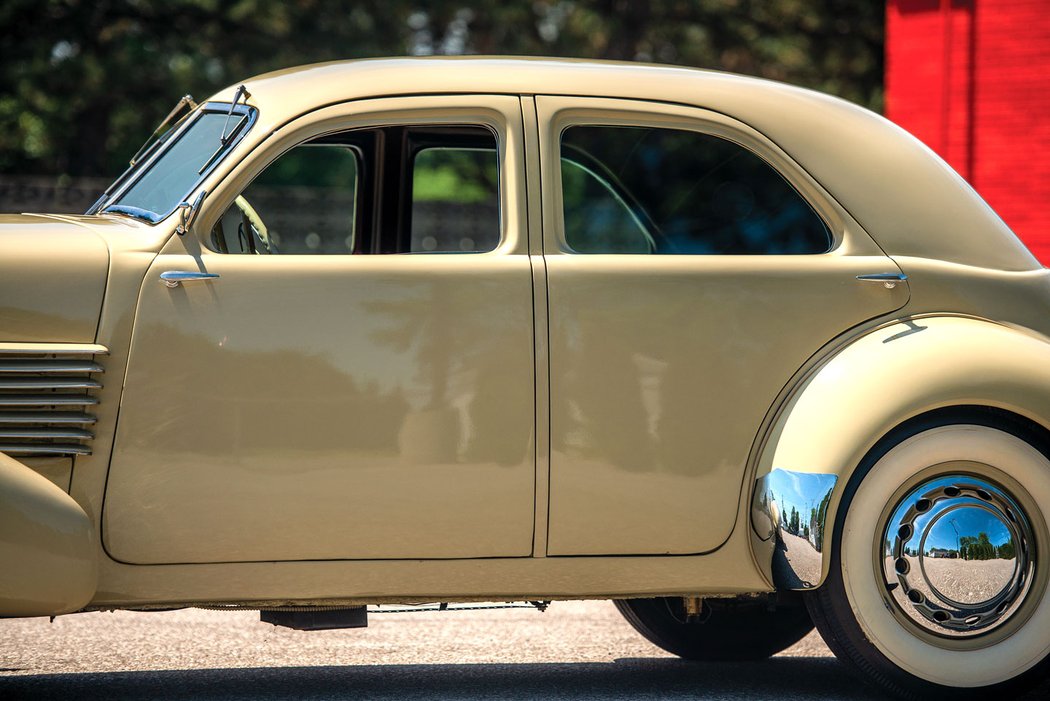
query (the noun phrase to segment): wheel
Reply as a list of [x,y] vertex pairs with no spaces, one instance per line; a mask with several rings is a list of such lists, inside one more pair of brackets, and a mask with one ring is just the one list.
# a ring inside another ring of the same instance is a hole
[[1042,435],[1026,425],[992,413],[963,415],[950,413],[903,428],[876,446],[847,487],[837,515],[829,576],[822,586],[804,597],[816,626],[832,650],[889,691],[908,699],[1010,698],[1041,681],[1050,669],[1050,598],[1047,593],[1050,547],[1045,509],[1050,509],[1050,465]]
[[813,629],[813,624],[802,601],[771,606],[771,599],[704,599],[700,615],[687,617],[680,598],[620,599],[614,602],[618,610],[641,635],[662,649],[686,659],[709,661],[739,661],[764,659],[796,643]]

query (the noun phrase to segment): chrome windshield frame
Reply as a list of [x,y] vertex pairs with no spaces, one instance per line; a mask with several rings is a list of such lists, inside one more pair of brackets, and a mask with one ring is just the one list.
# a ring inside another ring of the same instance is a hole
[[[231,112],[231,102],[204,102],[176,127],[176,131],[162,141],[161,147],[153,150],[148,157],[119,178],[124,180],[114,192],[88,210],[89,214],[109,214],[127,215],[118,203],[121,197],[154,167],[175,143],[186,134],[204,113],[217,113],[226,114]],[[200,185],[229,154],[249,132],[257,120],[258,112],[257,108],[240,103],[232,106],[232,114],[244,118],[225,145],[220,145],[216,155],[211,158],[185,194],[171,205],[170,209],[162,213],[158,213],[136,210],[144,215],[134,217],[153,226],[166,219],[174,213],[182,201],[196,190]]]

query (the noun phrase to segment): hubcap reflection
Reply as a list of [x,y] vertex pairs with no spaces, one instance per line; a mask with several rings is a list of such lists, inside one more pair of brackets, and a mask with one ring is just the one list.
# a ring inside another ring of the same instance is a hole
[[882,539],[882,567],[890,597],[907,618],[931,633],[953,638],[970,637],[984,634],[1003,624],[1017,611],[1029,589],[1035,569],[1033,532],[1024,512],[1004,489],[979,477],[958,474],[939,477],[917,486],[901,501],[888,520]]

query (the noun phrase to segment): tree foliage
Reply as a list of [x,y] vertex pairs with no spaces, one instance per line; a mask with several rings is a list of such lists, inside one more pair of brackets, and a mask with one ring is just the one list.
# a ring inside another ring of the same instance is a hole
[[115,175],[180,95],[191,93],[200,99],[237,80],[277,68],[333,59],[412,54],[520,54],[649,61],[713,68],[761,76],[825,90],[875,109],[881,109],[883,4],[856,0],[541,0],[529,2],[410,0],[6,0],[0,9],[0,172],[11,174]]

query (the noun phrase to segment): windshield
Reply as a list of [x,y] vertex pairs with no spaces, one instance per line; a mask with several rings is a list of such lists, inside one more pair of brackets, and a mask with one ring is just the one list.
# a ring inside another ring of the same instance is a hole
[[230,104],[209,103],[177,134],[173,135],[157,154],[143,164],[144,171],[110,201],[103,211],[128,215],[156,223],[166,217],[224,157],[247,130],[254,118],[254,110],[241,106],[235,107],[231,114]]

